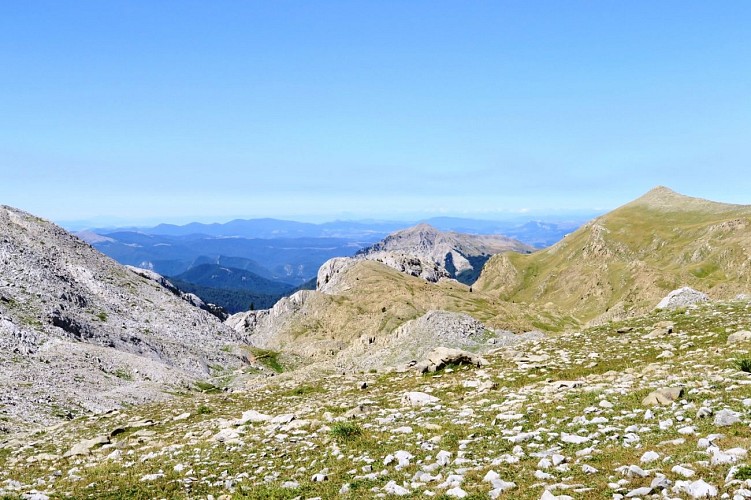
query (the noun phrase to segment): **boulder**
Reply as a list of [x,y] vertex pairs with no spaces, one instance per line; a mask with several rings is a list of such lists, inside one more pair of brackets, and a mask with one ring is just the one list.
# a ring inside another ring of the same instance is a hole
[[727,343],[733,343],[746,342],[751,341],[751,331],[741,330],[730,335],[727,340]]
[[715,426],[729,426],[740,422],[740,417],[738,413],[728,409],[723,409],[715,415],[714,422]]
[[249,423],[267,422],[273,418],[269,415],[263,414],[255,410],[247,410],[242,414],[241,418],[234,421],[234,425],[240,426]]
[[668,405],[677,400],[684,394],[684,389],[681,387],[674,387],[672,388],[663,388],[653,391],[643,399],[642,404],[646,406]]
[[76,444],[68,451],[63,455],[64,457],[83,456],[91,454],[91,450],[95,447],[110,443],[110,438],[106,435],[101,435],[90,439],[81,441]]
[[656,309],[673,309],[681,307],[685,307],[694,304],[708,301],[709,297],[704,293],[693,289],[689,287],[684,287],[672,291],[657,304]]
[[470,364],[479,367],[485,366],[489,363],[482,357],[470,352],[458,349],[443,347],[438,347],[428,354],[425,360],[415,366],[421,373],[434,372],[448,365],[455,364]]
[[408,392],[403,395],[401,401],[403,406],[425,406],[425,405],[437,403],[440,400],[436,397],[423,392]]

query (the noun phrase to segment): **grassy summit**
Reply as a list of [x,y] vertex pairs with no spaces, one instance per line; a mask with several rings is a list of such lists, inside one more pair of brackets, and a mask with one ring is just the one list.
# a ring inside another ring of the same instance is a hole
[[660,186],[636,200],[590,222],[552,247],[529,255],[507,253],[491,258],[474,287],[501,300],[539,304],[552,303],[583,321],[625,317],[649,310],[669,291],[684,285],[699,289],[717,298],[729,298],[739,293],[748,291],[751,276],[748,272],[751,255],[751,206],[730,205],[684,196]]

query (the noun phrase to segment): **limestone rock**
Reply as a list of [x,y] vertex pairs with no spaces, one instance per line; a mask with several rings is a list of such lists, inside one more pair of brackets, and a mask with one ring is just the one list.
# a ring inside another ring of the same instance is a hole
[[319,269],[317,276],[316,290],[326,293],[338,293],[339,275],[354,264],[355,260],[351,258],[343,257],[337,257],[326,261]]
[[403,406],[424,406],[429,404],[433,404],[439,402],[438,398],[429,394],[422,392],[415,391],[413,392],[408,392],[403,395],[401,401]]
[[728,337],[727,342],[728,344],[735,343],[746,342],[751,341],[751,331],[742,330],[737,332],[733,333]]
[[681,307],[685,307],[694,304],[708,301],[709,297],[704,293],[693,289],[689,287],[684,287],[672,291],[657,304],[656,309],[673,309]]
[[75,445],[62,456],[67,457],[90,455],[92,449],[98,446],[110,443],[109,437],[105,435],[101,435],[87,440],[82,440]]
[[485,359],[473,353],[459,349],[455,349],[444,347],[439,347],[432,351],[423,362],[419,363],[416,367],[421,373],[434,372],[448,365],[455,364],[470,364],[477,367],[481,367],[489,364]]
[[221,321],[226,320],[229,315],[223,308],[214,304],[207,304],[201,298],[194,294],[181,291],[181,290],[163,276],[151,270],[127,265],[126,267],[138,275],[155,282],[193,306],[203,310],[215,316]]
[[235,421],[235,425],[243,425],[247,423],[252,423],[265,422],[271,420],[272,418],[271,416],[261,413],[255,410],[248,410],[242,413],[241,418]]
[[675,493],[686,493],[692,498],[696,499],[711,498],[717,496],[718,492],[717,488],[701,479],[692,482],[688,481],[676,481],[675,486],[671,489]]
[[740,418],[738,413],[727,409],[723,409],[716,414],[714,420],[714,424],[719,427],[728,426],[735,424],[740,422]]
[[359,257],[368,260],[374,260],[408,275],[418,277],[430,282],[434,283],[446,278],[451,278],[450,273],[440,265],[436,263],[415,255],[405,253],[391,252],[377,252],[361,256]]
[[668,405],[677,400],[683,395],[684,391],[683,387],[675,387],[671,388],[662,388],[652,392],[642,400],[642,405],[648,406],[663,405]]
[[[493,255],[508,251],[514,251],[522,253],[530,253],[533,248],[511,238],[495,235],[475,235],[441,231],[425,223],[393,233],[380,242],[358,252],[356,257],[382,261],[387,265],[431,281],[436,281],[443,277],[458,279],[466,283],[471,283],[484,263]],[[399,256],[413,257],[414,261],[410,262]]]
[[2,206],[0,210],[0,360],[0,403],[12,433],[48,426],[89,412],[105,412],[125,405],[168,399],[167,386],[187,387],[209,375],[210,367],[221,367],[230,371],[243,365],[243,361],[225,348],[241,340],[240,336],[205,311],[192,306],[178,296],[163,278],[146,270],[136,272],[115,262],[56,225],[22,211]]

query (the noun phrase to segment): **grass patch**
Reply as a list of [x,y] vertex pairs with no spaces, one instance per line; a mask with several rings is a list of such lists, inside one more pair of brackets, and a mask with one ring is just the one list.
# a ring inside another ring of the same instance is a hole
[[743,481],[750,479],[751,479],[751,466],[745,465],[741,465],[736,472],[734,478]]
[[127,381],[132,381],[134,378],[132,373],[124,369],[121,369],[121,368],[116,370],[113,374],[114,375],[118,378]]
[[284,369],[283,365],[279,361],[279,352],[257,348],[250,348],[250,350],[254,359],[261,364],[269,368],[277,373],[282,373]]
[[288,396],[304,396],[309,394],[325,392],[322,386],[318,385],[303,384],[284,392],[283,395]]
[[354,422],[344,421],[342,422],[336,422],[331,426],[330,433],[337,441],[348,441],[359,437],[363,434],[363,430],[361,426]]
[[197,415],[207,415],[213,413],[213,410],[209,407],[205,405],[201,404],[203,405],[199,405],[196,411]]
[[205,381],[196,381],[194,384],[195,389],[200,392],[210,394],[215,394],[221,392],[221,388],[209,382]]

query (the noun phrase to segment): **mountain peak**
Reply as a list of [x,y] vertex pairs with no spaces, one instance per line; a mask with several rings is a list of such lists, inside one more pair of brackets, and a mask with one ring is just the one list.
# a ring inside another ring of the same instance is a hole
[[391,234],[383,240],[367,248],[360,250],[357,255],[363,258],[383,258],[382,253],[395,253],[401,255],[409,255],[440,266],[451,277],[468,284],[474,282],[483,264],[492,255],[509,251],[528,253],[534,249],[517,240],[499,235],[476,235],[441,231],[426,223],[421,223],[414,226]]
[[398,232],[398,233],[407,234],[425,233],[436,234],[440,232],[437,229],[431,225],[425,222],[421,222],[411,227]]
[[664,186],[657,186],[625,206],[644,206],[648,208],[663,210],[680,210],[708,212],[722,212],[738,208],[741,205],[722,203],[684,195]]
[[643,203],[651,204],[653,203],[660,204],[668,202],[673,202],[682,199],[688,199],[690,198],[677,192],[665,186],[660,185],[651,189],[643,195],[635,200],[634,203],[638,202]]

